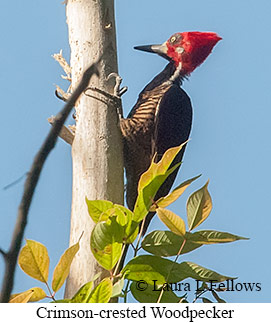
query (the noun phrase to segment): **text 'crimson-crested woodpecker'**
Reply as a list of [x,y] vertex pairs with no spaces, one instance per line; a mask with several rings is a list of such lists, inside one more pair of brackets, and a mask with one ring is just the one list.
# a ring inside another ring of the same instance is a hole
[[[135,49],[155,53],[170,61],[165,69],[152,80],[143,90],[139,95],[138,100],[126,119],[121,119],[121,129],[124,139],[124,164],[127,178],[126,197],[128,208],[133,209],[137,196],[137,188],[140,177],[149,167],[154,155],[158,163],[165,151],[172,147],[178,146],[188,140],[191,128],[192,120],[192,108],[190,100],[187,94],[180,86],[184,78],[186,77],[207,58],[216,44],[221,38],[216,33],[210,32],[184,32],[174,34],[164,43],[160,45],[137,46]],[[172,186],[179,169],[179,166],[167,179],[156,194],[155,200],[168,194]],[[144,234],[154,214],[151,211],[146,218],[143,230]],[[184,153],[185,147],[178,154],[170,167],[181,161]]]

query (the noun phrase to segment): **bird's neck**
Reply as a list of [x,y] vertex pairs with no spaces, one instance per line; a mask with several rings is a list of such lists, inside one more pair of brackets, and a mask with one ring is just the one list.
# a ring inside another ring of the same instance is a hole
[[143,91],[147,90],[148,91],[152,90],[153,89],[158,86],[162,85],[164,83],[169,82],[173,84],[176,84],[180,86],[182,84],[182,80],[186,77],[181,74],[180,68],[181,70],[181,66],[176,67],[174,63],[173,62],[169,62],[162,72],[161,72],[145,87]]

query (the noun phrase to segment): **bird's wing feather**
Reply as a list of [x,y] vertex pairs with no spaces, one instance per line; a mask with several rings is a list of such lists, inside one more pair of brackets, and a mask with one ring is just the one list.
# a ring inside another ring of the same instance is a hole
[[[170,148],[180,145],[188,139],[190,133],[192,121],[192,108],[190,100],[188,96],[185,91],[181,89],[178,85],[173,84],[163,96],[157,108],[155,118],[155,129],[153,138],[152,142],[153,146],[153,152],[157,154],[157,160],[160,160],[165,151]],[[180,160],[176,161],[179,162]]]
[[[186,92],[176,85],[173,85],[164,95],[158,107],[155,120],[155,129],[152,142],[153,153],[156,154],[156,162],[160,160],[164,153],[170,148],[178,146],[188,140],[192,123],[192,108],[190,100]],[[155,196],[155,200],[157,200],[161,197],[166,196],[169,192],[173,184],[179,169],[179,166],[166,180],[160,188]],[[151,211],[146,217],[143,230],[144,235],[151,220],[155,213]],[[174,166],[177,163],[181,162],[185,148],[184,146],[175,158],[170,167]]]

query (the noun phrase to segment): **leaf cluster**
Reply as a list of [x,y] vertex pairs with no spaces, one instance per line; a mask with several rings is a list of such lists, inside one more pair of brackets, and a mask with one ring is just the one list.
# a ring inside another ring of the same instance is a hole
[[[179,216],[166,208],[180,197],[189,185],[200,177],[194,177],[180,184],[166,196],[155,200],[156,193],[167,178],[180,164],[171,167],[172,162],[184,145],[179,146],[169,149],[158,163],[153,160],[148,170],[141,176],[138,186],[138,195],[133,212],[122,205],[103,200],[86,200],[89,215],[95,224],[90,239],[90,249],[98,263],[110,273],[110,277],[104,279],[93,288],[96,277],[91,281],[87,283],[69,300],[61,300],[57,302],[108,302],[115,297],[123,298],[125,303],[130,292],[138,302],[188,302],[187,295],[178,296],[175,292],[168,287],[173,283],[178,283],[188,278],[203,282],[200,291],[196,291],[194,301],[212,302],[202,294],[210,291],[217,302],[225,302],[218,296],[217,291],[209,289],[208,282],[213,281],[219,282],[235,278],[227,276],[188,261],[179,262],[179,257],[205,245],[227,243],[247,239],[230,233],[211,230],[193,231],[207,219],[212,209],[212,200],[208,189],[209,181],[203,186],[189,196],[186,206],[187,228],[184,220]],[[71,263],[79,248],[79,242],[65,251],[54,271],[51,292],[48,283],[49,258],[46,248],[38,242],[27,240],[26,246],[22,249],[19,258],[19,265],[30,276],[46,284],[51,298],[55,301],[55,294],[62,286],[68,275]],[[140,223],[144,221],[149,211],[154,212],[169,230],[156,230],[150,233],[143,238]],[[42,289],[35,287],[23,293],[13,295],[11,302],[22,302],[37,301],[47,296]],[[133,258],[122,268],[122,261],[128,245],[132,245],[134,254]],[[146,286],[144,291],[140,290],[136,284],[140,281],[144,281]],[[153,292],[153,284],[154,280],[160,292]],[[137,255],[140,249],[144,250],[147,254]],[[173,260],[165,257],[175,257]]]

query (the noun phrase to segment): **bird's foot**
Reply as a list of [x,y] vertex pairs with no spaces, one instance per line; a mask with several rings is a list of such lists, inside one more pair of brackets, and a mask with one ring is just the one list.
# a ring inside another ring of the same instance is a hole
[[90,86],[85,90],[85,93],[88,96],[93,96],[87,93],[86,93],[88,90],[96,92],[103,95],[105,97],[114,101],[118,101],[117,102],[121,99],[121,97],[128,89],[127,85],[121,88],[120,86],[122,82],[122,79],[117,73],[113,72],[108,75],[106,80],[108,81],[112,78],[115,78],[115,84],[113,92],[113,94],[110,93],[96,87]]
[[107,80],[110,80],[111,78],[115,78],[114,94],[113,95],[118,98],[121,98],[122,95],[127,92],[128,88],[129,87],[125,86],[121,88],[122,79],[117,73],[113,72],[108,75]]
[[[114,77],[115,79],[114,93],[112,94],[105,91],[96,87],[90,86],[84,91],[84,94],[90,97],[95,98],[100,101],[106,103],[104,104],[108,104],[108,100],[113,103],[117,110],[118,116],[119,114],[119,119],[122,119],[123,117],[122,107],[121,102],[121,96],[129,89],[126,86],[121,88],[120,86],[122,81],[122,78],[116,73],[110,73],[107,78],[107,81]],[[95,92],[101,94],[102,96],[103,97],[98,97],[94,96],[91,92]],[[90,93],[87,91],[91,91]]]

